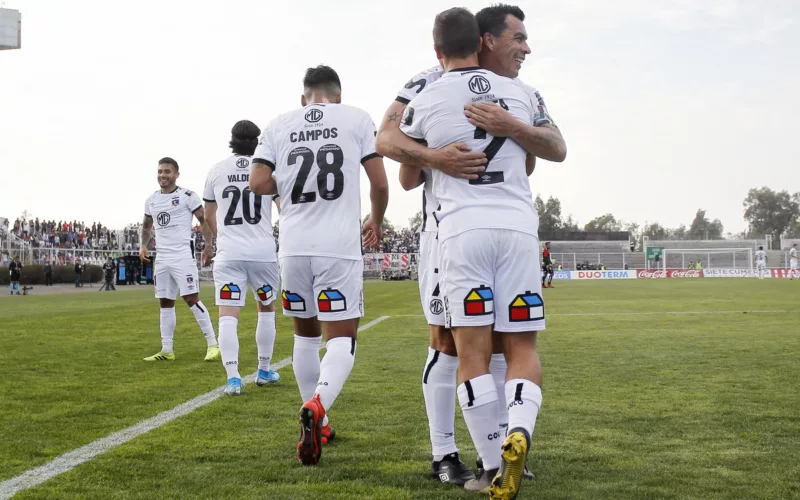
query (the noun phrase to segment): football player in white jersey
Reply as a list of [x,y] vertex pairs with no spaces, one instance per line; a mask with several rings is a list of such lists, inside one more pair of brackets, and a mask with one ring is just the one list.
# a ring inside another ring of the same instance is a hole
[[[436,247],[427,241],[435,241],[435,217],[429,217],[420,238],[420,293],[423,307],[430,326],[430,347],[423,375],[423,389],[429,421],[433,453],[432,476],[461,486],[472,474],[459,459],[454,436],[456,369],[455,346],[450,332],[442,327],[444,316],[430,313],[437,307],[437,299],[431,292],[439,290],[437,276]],[[441,78],[444,71],[441,64],[415,75],[397,94],[396,100],[387,110],[378,135],[378,151],[402,163],[400,174],[401,185],[408,191],[425,182],[424,206],[423,213],[436,209],[437,204],[431,193],[430,169],[419,169],[424,163],[413,159],[424,158],[441,171],[460,177],[474,179],[483,168],[475,167],[485,161],[483,152],[471,152],[466,144],[460,143],[447,146],[440,150],[433,150],[415,143],[399,131],[399,119],[408,103],[428,85]],[[501,4],[482,9],[476,14],[483,43],[479,58],[480,66],[507,78],[517,78],[520,67],[519,63],[530,52],[523,23],[525,16],[519,7]],[[554,161],[563,161],[566,151],[564,140],[552,120],[540,93],[534,88],[523,85],[536,109],[537,115],[530,130],[500,107],[479,103],[474,106],[483,128],[495,136],[504,136],[516,126],[519,134],[527,133],[541,138],[539,145],[528,150],[526,165],[528,176],[533,172],[537,153]],[[499,395],[498,404],[501,432],[505,433],[508,420],[504,393],[506,366],[500,343],[496,341],[490,367]],[[525,468],[525,478],[534,478]],[[460,170],[455,166],[459,162],[463,166]]]
[[[341,103],[341,83],[335,71],[328,66],[319,66],[306,71],[301,108],[278,117],[264,129],[253,159],[250,186],[254,193],[265,194],[276,190],[282,199],[279,250],[282,284],[282,303],[284,314],[293,318],[296,332],[293,353],[293,368],[304,404],[300,411],[301,436],[297,449],[298,459],[306,466],[319,462],[322,447],[332,436],[326,415],[341,391],[353,367],[358,323],[363,314],[363,282],[362,233],[365,247],[374,247],[381,238],[381,225],[388,201],[388,187],[382,157],[375,152],[375,127],[367,112]],[[371,215],[361,228],[360,173],[362,164],[370,181]],[[326,337],[326,354],[320,363],[320,321]]]
[[[230,144],[233,154],[213,167],[208,174],[203,194],[206,215],[211,232],[216,238],[216,255],[213,259],[216,303],[219,307],[219,342],[223,366],[226,370],[227,382],[224,393],[228,395],[239,395],[243,388],[238,366],[238,322],[241,308],[245,306],[247,288],[252,288],[258,308],[258,320],[256,328],[256,341],[258,353],[258,367],[256,383],[259,387],[280,380],[279,374],[270,368],[276,331],[274,302],[279,285],[279,273],[272,221],[271,203],[278,198],[272,195],[252,195],[249,186],[250,163],[261,131],[252,121],[242,120],[233,125]],[[203,263],[206,267],[211,264],[213,248],[209,241],[204,250]]]
[[798,276],[798,256],[797,243],[794,243],[792,247],[789,252],[790,262],[790,279],[793,279]]
[[[541,372],[535,347],[536,332],[545,328],[538,256],[538,220],[533,203],[526,171],[526,150],[515,140],[492,136],[482,129],[471,124],[464,112],[466,106],[479,102],[496,102],[518,121],[534,126],[538,110],[520,83],[478,67],[478,52],[482,42],[477,19],[465,9],[454,8],[437,15],[434,27],[434,47],[447,73],[409,102],[402,119],[401,130],[411,138],[426,141],[434,150],[459,141],[486,153],[487,167],[477,179],[467,180],[453,177],[433,169],[433,193],[438,201],[440,286],[444,296],[445,326],[452,328],[458,355],[461,384],[457,391],[466,423],[485,468],[464,486],[468,490],[489,492],[492,498],[514,498],[519,491],[531,437],[541,402]],[[503,441],[499,427],[498,392],[490,370],[493,330],[498,332],[508,366],[504,398],[508,407],[508,434]]]
[[756,273],[759,279],[763,279],[764,275],[768,273],[767,266],[768,259],[766,251],[763,250],[763,246],[759,246],[759,249],[756,253],[755,259],[756,261]]
[[206,361],[215,361],[220,359],[219,347],[207,308],[199,298],[200,288],[192,238],[192,218],[196,217],[202,228],[205,239],[210,245],[211,235],[205,220],[202,202],[196,193],[176,186],[180,168],[174,159],[166,157],[160,160],[158,166],[158,181],[161,188],[146,200],[139,255],[142,262],[149,262],[147,248],[154,233],[156,240],[156,258],[154,273],[155,296],[160,300],[160,324],[162,347],[161,352],[143,359],[147,361],[159,361],[174,360],[173,338],[176,325],[175,304],[176,294],[180,294],[194,315],[207,341]]

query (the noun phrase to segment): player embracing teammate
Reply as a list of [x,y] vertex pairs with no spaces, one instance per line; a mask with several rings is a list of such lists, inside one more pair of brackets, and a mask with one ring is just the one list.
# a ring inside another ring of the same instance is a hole
[[[432,201],[432,215],[438,224],[438,260],[419,287],[431,328],[431,348],[422,378],[434,452],[434,470],[443,481],[463,484],[467,490],[487,492],[494,498],[514,498],[518,492],[538,410],[541,404],[541,370],[536,351],[536,331],[544,329],[544,306],[541,296],[541,273],[538,257],[538,222],[527,178],[533,168],[533,156],[562,161],[566,153],[562,137],[552,124],[539,93],[516,80],[499,76],[486,69],[502,70],[509,65],[514,78],[528,52],[522,12],[516,7],[498,6],[479,12],[477,20],[468,10],[455,8],[437,15],[434,28],[434,46],[443,67],[434,81],[435,68],[406,84],[418,90],[408,103],[400,118],[396,103],[387,112],[382,129],[379,151],[401,162],[401,183],[408,189],[425,182],[425,215]],[[461,383],[457,391],[464,417],[484,466],[475,478],[469,479],[455,451],[447,388],[454,385],[455,367],[459,367]],[[458,363],[436,348],[447,334],[432,319],[438,294],[443,298],[445,324],[452,332]],[[507,364],[503,379],[498,385],[496,363],[497,343]],[[399,121],[402,132],[431,148],[398,137],[393,125]],[[478,61],[480,46],[493,57]],[[507,420],[507,437],[500,422],[504,415]],[[430,388],[433,373],[438,371],[434,388]],[[432,252],[421,258],[437,259]],[[442,460],[451,462],[442,470]]]

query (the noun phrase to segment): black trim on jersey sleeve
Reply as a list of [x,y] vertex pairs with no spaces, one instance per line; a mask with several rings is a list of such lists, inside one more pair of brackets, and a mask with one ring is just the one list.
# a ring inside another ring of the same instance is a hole
[[428,142],[423,138],[417,138],[409,137],[416,142],[425,146],[429,145],[428,144]]
[[395,99],[395,101],[399,102],[406,105],[409,104],[410,100],[406,98],[401,96],[397,96]]
[[372,153],[362,158],[361,161],[362,165],[365,162],[370,160],[374,158],[383,158],[383,156],[377,153]]
[[192,212],[193,214],[197,212],[199,210],[203,208],[202,205],[201,205],[196,208],[197,209],[192,210]]
[[276,169],[275,165],[271,162],[265,159],[259,158],[253,158],[250,163],[259,163],[264,164],[271,168],[274,171]]
[[214,202],[217,200],[213,199],[209,199],[203,198],[203,201],[206,202]]
[[147,217],[152,219],[152,215],[144,214],[146,218]]
[[273,194],[273,200],[277,198],[280,198],[280,195],[279,194],[275,194],[274,196]]

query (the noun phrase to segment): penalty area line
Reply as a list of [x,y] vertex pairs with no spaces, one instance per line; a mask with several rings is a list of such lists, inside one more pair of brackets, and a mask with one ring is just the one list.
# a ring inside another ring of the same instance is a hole
[[[97,456],[193,411],[221,398],[224,386],[220,386],[208,392],[141,422],[59,456],[49,462],[0,483],[0,500],[7,500],[17,493],[41,484],[54,477],[73,469]],[[393,316],[381,316],[358,328],[358,333],[366,330]],[[271,368],[277,371],[291,364],[291,357],[287,357],[274,364]],[[243,378],[243,384],[255,382],[257,371]]]

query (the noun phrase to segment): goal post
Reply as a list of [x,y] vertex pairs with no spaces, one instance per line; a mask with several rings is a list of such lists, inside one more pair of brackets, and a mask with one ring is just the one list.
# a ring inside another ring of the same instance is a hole
[[754,270],[753,248],[714,248],[680,249],[664,248],[661,265],[663,270],[672,269],[688,269],[691,263],[700,262],[702,269],[746,269],[750,271]]

